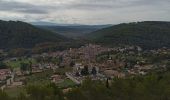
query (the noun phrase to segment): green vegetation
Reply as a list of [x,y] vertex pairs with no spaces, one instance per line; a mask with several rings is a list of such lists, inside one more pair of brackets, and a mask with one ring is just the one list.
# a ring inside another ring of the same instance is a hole
[[64,79],[64,81],[56,85],[59,87],[62,88],[67,88],[76,86],[76,85],[72,80],[68,79]]
[[[16,21],[1,21],[0,19],[0,49],[4,49],[9,54],[6,56],[10,57],[14,57],[29,56],[32,54],[38,53],[50,52],[58,50],[63,50],[71,48],[76,48],[81,46],[84,44],[84,40],[76,40],[78,41],[68,38],[67,38],[54,32],[50,32],[52,31],[42,29],[24,22]],[[3,56],[0,55],[0,58],[3,58]]]
[[38,62],[34,59],[30,58],[23,58],[19,59],[15,61],[16,60],[12,61],[5,62],[7,66],[10,66],[12,68],[20,68],[22,63],[30,64],[28,63],[32,62],[30,63],[35,64]]
[[29,76],[26,76],[26,84],[31,84],[44,83],[50,83],[50,78],[53,74],[53,70],[46,70],[42,73],[36,73]]
[[160,74],[159,72],[159,75],[153,74],[147,76],[141,77],[137,77],[125,79],[114,79],[114,80],[108,87],[107,84],[99,81],[93,81],[89,79],[85,81],[84,82],[81,87],[77,88],[75,88],[67,94],[68,100],[169,100],[170,98],[170,84],[169,86],[170,73],[168,72],[169,73],[164,73]]
[[63,68],[59,68],[55,70],[55,73],[61,75],[65,75],[66,72],[68,72],[72,71],[72,68],[70,67],[65,67]]
[[90,78],[86,79],[80,87],[74,87],[69,91],[65,93],[54,84],[48,83],[27,85],[25,88],[25,92],[21,92],[16,98],[9,97],[5,92],[0,91],[0,100],[96,100],[146,100],[169,100],[170,98],[170,86],[169,82],[170,78],[170,72],[165,72],[163,73],[153,73],[149,75],[145,76],[137,76],[132,78],[120,79],[115,78],[110,84],[110,82],[100,81],[92,81]]
[[3,49],[20,48],[30,48],[35,46],[36,44],[48,42],[62,42],[68,40],[68,39],[63,36],[60,35],[43,29],[41,29],[26,23],[18,21],[0,21],[0,48]]
[[[61,66],[54,71],[52,70],[45,70],[41,73],[33,73],[20,77],[16,77],[24,80],[24,87],[7,88],[3,91],[0,90],[0,100],[170,100],[170,51],[160,51],[162,50],[152,51],[139,52],[136,50],[130,52],[128,51],[123,51],[121,52],[117,51],[105,52],[96,56],[97,62],[101,63],[105,62],[110,59],[116,62],[114,63],[125,62],[124,69],[130,68],[137,64],[142,65],[152,65],[155,67],[154,74],[152,70],[144,76],[137,76],[122,78],[123,79],[115,78],[112,80],[94,81],[88,78],[79,86],[78,86],[72,81],[64,76],[65,72],[72,71],[72,68],[75,64],[75,62],[71,62],[69,67],[65,66]],[[67,39],[59,35],[56,35],[48,31],[42,30],[28,24],[21,22],[16,22],[8,21],[10,22],[0,21],[0,48],[4,48],[11,49],[9,53],[10,56],[22,56],[26,54],[30,54],[46,52],[58,50],[62,50],[67,49],[71,47],[77,47],[82,46],[80,42],[75,41],[71,43],[67,42],[61,42],[67,40]],[[170,22],[139,22],[137,23],[122,24],[100,30],[93,33],[88,36],[93,41],[99,43],[106,44],[110,46],[125,45],[136,45],[140,46],[145,49],[160,48],[165,46],[170,47]],[[24,58],[12,61],[4,62],[0,62],[0,68],[7,68],[11,67],[12,69],[19,68],[23,71],[27,70],[31,70],[31,65],[38,63],[52,63],[56,65],[62,65],[63,57],[38,57],[34,59],[29,58]],[[60,83],[56,84],[52,84],[50,78],[50,77],[55,74],[61,75],[64,80]],[[85,66],[81,73],[83,76],[89,75],[88,66]],[[94,76],[97,72],[95,67],[93,67],[91,72]],[[63,93],[62,90],[66,88],[69,88],[69,91]],[[162,71],[159,67],[166,67],[166,73],[164,69]],[[22,49],[24,48],[33,48],[31,49]]]
[[73,40],[68,42],[67,42],[53,43],[55,42],[42,43],[37,45],[33,48],[32,49],[31,53],[36,53],[34,54],[48,52],[53,52],[57,50],[60,51],[72,48],[78,48],[85,44],[85,41],[83,40]]
[[0,61],[0,69],[4,69],[9,67],[4,63],[5,62]]
[[107,28],[102,29],[95,32],[93,32],[87,35],[87,38],[94,42],[99,43],[106,45],[112,46],[123,45],[136,45],[140,46],[145,49],[159,48],[164,47],[170,47],[170,39],[169,41],[170,35],[170,22],[156,22],[152,21],[154,22],[141,22],[125,24],[121,24],[117,25]]
[[11,88],[6,88],[4,91],[11,97],[17,97],[20,93],[24,91],[24,87],[9,87]]
[[28,48],[24,49],[26,48],[21,48],[11,49],[8,51],[8,55],[6,56],[11,57],[15,57],[30,56],[32,54],[38,54],[50,52],[61,51],[72,48],[78,48],[85,44],[85,41],[83,40],[69,40],[66,42],[45,42],[44,44],[44,42],[37,44],[32,48],[26,49]]

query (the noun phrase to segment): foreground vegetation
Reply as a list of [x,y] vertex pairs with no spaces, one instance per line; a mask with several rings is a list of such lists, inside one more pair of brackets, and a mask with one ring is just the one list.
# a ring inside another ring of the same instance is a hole
[[90,79],[85,80],[81,86],[79,87],[72,88],[72,89],[68,91],[63,93],[61,89],[60,89],[54,84],[49,83],[47,84],[40,84],[36,85],[36,84],[26,86],[24,89],[26,91],[24,91],[17,96],[17,98],[12,98],[8,96],[9,95],[2,91],[0,91],[0,100],[169,100],[170,98],[170,72],[167,72],[163,73],[155,73],[145,76],[139,76],[131,78],[122,79],[118,79],[116,78],[109,84],[108,80],[107,82],[99,81],[93,81]]

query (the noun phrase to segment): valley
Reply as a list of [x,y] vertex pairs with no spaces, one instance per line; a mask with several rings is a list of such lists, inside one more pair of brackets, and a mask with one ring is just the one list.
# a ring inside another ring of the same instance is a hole
[[[151,97],[156,98],[160,96],[156,93],[159,93],[165,89],[162,99],[169,96],[168,88],[169,84],[168,83],[170,67],[170,51],[169,38],[170,34],[169,27],[169,22],[143,22],[123,24],[116,25],[106,28],[102,28],[93,32],[84,34],[80,32],[81,34],[81,38],[75,38],[73,34],[67,37],[61,32],[59,35],[50,29],[46,29],[47,25],[40,28],[23,22],[5,22],[1,21],[0,28],[1,42],[7,42],[5,45],[1,44],[0,57],[1,58],[0,65],[0,84],[1,90],[0,94],[6,94],[8,98],[15,98],[16,100],[21,97],[25,99],[31,100],[31,98],[36,98],[35,94],[37,93],[40,99],[45,98],[44,96],[48,97],[47,92],[51,95],[49,99],[55,95],[62,100],[61,98],[68,98],[68,100],[77,100],[90,97],[89,100],[93,100],[93,95],[85,93],[94,93],[94,95],[99,96],[104,100],[110,100],[113,98],[123,100],[134,96],[138,96],[143,99],[146,99],[141,95],[146,94]],[[4,23],[7,26],[12,25],[14,30],[10,27],[6,30],[2,29]],[[10,40],[10,34],[12,37],[12,42],[8,41],[3,37],[8,37]],[[128,91],[131,91],[135,89],[133,93],[127,95]],[[153,93],[146,93],[146,91],[156,91]],[[155,88],[147,87],[154,84]],[[163,84],[165,87],[159,89]],[[14,27],[16,23],[19,27]],[[114,92],[122,93],[121,95]],[[73,29],[69,29],[68,32]],[[42,92],[43,96],[40,96]],[[22,26],[22,28],[17,28]],[[98,94],[102,93],[102,95]]]

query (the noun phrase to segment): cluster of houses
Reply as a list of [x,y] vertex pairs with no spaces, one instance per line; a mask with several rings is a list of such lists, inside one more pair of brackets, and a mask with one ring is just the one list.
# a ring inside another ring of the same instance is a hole
[[48,56],[53,57],[62,57],[62,61],[59,67],[62,66],[70,66],[70,62],[74,62],[74,66],[72,66],[74,70],[70,73],[67,73],[68,76],[72,76],[78,80],[80,80],[82,79],[80,78],[85,76],[81,75],[81,71],[83,70],[84,66],[88,66],[89,72],[90,73],[92,68],[96,67],[95,68],[97,73],[95,77],[92,76],[94,75],[91,75],[93,79],[97,78],[102,79],[104,75],[106,79],[108,77],[112,78],[117,77],[122,78],[127,76],[128,75],[134,75],[139,74],[143,75],[147,74],[147,72],[153,68],[153,65],[141,65],[137,64],[132,67],[134,68],[129,68],[125,70],[119,70],[123,68],[125,69],[125,67],[127,64],[128,63],[123,60],[117,59],[112,59],[111,57],[105,61],[103,62],[97,62],[96,60],[96,56],[104,52],[108,52],[112,51],[129,54],[139,54],[144,51],[138,46],[133,46],[117,47],[113,48],[103,47],[99,45],[89,44],[86,45],[79,48],[70,48],[69,50],[59,51],[51,53],[47,53],[43,54],[44,57]]
[[[116,51],[114,52],[124,53],[128,55],[141,55],[141,53],[143,53],[142,47],[141,49],[139,46],[130,46],[114,48],[110,48],[102,47],[99,45],[94,45],[90,44],[88,45],[80,47],[82,48],[75,49],[71,49],[63,54],[68,56],[66,57],[69,58],[70,56],[70,60],[72,57],[72,61],[74,58],[75,63],[73,72],[71,72],[67,73],[67,76],[74,81],[78,83],[81,83],[85,76],[81,75],[81,72],[85,66],[88,66],[88,70],[90,74],[91,70],[94,66],[97,72],[97,73],[95,76],[91,74],[87,76],[90,77],[93,79],[98,79],[102,80],[108,78],[115,78],[113,77],[123,78],[127,76],[144,75],[145,75],[152,70],[156,68],[157,67],[153,64],[149,64],[142,60],[138,62],[137,61],[135,65],[131,65],[130,64],[131,68],[126,68],[126,66],[130,63],[123,60],[117,59],[108,58],[106,61],[102,62],[98,62],[96,61],[96,57],[97,55],[102,53],[105,52]],[[154,52],[154,54],[159,53],[167,53],[167,50],[163,49],[154,51],[147,51],[150,52]],[[161,69],[165,69],[165,66],[162,66]],[[142,63],[144,64],[139,64]],[[160,69],[160,66],[159,67]]]
[[[14,74],[18,76],[24,75],[26,74],[33,73],[38,73],[42,72],[46,69],[51,69],[55,70],[60,67],[70,66],[74,69],[73,70],[72,72],[68,72],[67,71],[66,76],[75,82],[75,83],[80,84],[87,76],[92,78],[94,80],[105,80],[108,78],[115,78],[113,77],[123,78],[129,75],[146,75],[148,71],[152,70],[155,66],[151,64],[145,64],[141,65],[137,62],[134,66],[133,64],[133,68],[127,68],[125,67],[129,64],[123,60],[118,59],[110,57],[104,61],[100,62],[97,61],[97,56],[105,52],[112,52],[112,51],[121,53],[130,54],[139,54],[144,51],[138,46],[134,46],[118,47],[113,48],[103,47],[99,45],[89,44],[86,45],[79,48],[70,48],[69,50],[59,51],[51,53],[44,53],[40,55],[34,55],[31,57],[35,58],[38,56],[45,57],[51,57],[55,58],[59,57],[59,60],[61,60],[60,64],[55,63],[51,62],[47,63],[41,63],[35,64],[31,66],[31,70],[27,71],[22,71],[19,69],[15,69],[13,74],[10,69],[1,69],[0,72],[0,84],[4,89],[4,86],[8,86],[12,84],[13,84],[14,78]],[[63,80],[63,76],[59,75],[52,75],[51,78],[52,82],[57,83],[62,82]],[[165,48],[163,49],[148,51],[155,54],[162,53],[166,54],[167,53],[167,49]],[[83,74],[88,72],[88,75]],[[144,63],[146,62],[144,61],[140,61]],[[85,67],[89,67],[87,68],[85,70]],[[82,71],[86,70],[86,72]]]

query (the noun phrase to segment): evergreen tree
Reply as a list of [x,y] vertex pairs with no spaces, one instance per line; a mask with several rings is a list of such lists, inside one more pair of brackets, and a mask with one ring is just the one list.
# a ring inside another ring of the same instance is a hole
[[96,75],[97,73],[96,67],[93,67],[92,70],[91,74]]

